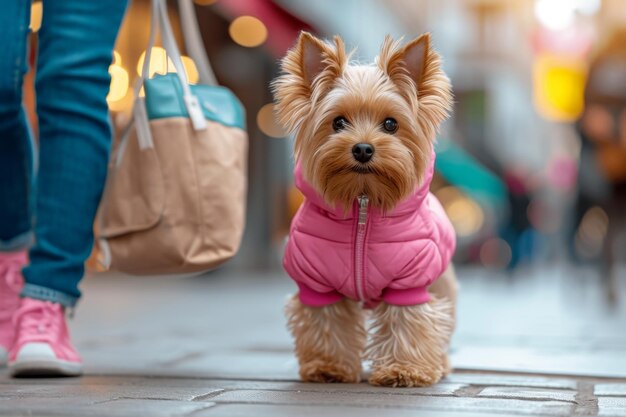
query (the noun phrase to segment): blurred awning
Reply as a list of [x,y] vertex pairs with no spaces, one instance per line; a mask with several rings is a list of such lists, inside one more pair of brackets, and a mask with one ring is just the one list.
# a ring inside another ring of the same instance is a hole
[[463,149],[453,142],[449,140],[442,139],[438,141],[436,149],[437,154],[436,165],[436,169],[449,183],[458,187],[476,200],[483,201],[496,208],[505,207],[507,199],[507,193],[505,185],[496,175],[489,171]]
[[262,21],[268,31],[268,38],[266,44],[273,56],[282,57],[285,53],[293,44],[299,32],[303,30],[315,32],[315,30],[309,23],[296,16],[271,0],[221,0],[214,5],[231,20],[241,16],[252,16]]

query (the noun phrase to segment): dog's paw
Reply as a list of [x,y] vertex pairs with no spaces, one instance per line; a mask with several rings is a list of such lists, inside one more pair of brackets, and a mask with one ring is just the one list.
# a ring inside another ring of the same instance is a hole
[[437,383],[443,376],[442,367],[433,367],[426,365],[422,366],[418,365],[403,365],[395,364],[387,367],[381,367],[373,370],[372,374],[369,380],[370,384],[378,386],[393,387],[421,387],[430,386]]
[[360,382],[360,369],[356,369],[334,362],[318,359],[300,365],[300,376],[303,381],[307,382],[330,383],[356,383]]

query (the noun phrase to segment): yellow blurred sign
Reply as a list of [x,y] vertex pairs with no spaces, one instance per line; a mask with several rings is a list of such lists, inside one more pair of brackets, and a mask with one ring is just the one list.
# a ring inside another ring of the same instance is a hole
[[580,59],[549,54],[540,54],[535,58],[533,72],[534,97],[535,107],[541,116],[549,120],[567,122],[576,120],[584,109],[584,91],[587,75],[587,68],[585,62]]

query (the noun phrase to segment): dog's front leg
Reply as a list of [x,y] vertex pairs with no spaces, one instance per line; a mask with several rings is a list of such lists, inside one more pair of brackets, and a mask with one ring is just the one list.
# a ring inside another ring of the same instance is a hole
[[302,304],[297,294],[288,301],[285,311],[288,319],[288,326],[295,340],[295,351],[300,367],[300,376],[303,381],[314,382],[342,382],[355,383],[360,381],[362,355],[366,339],[366,334],[362,310],[356,302],[346,299],[324,307],[312,307]]
[[372,360],[372,374],[369,381],[373,385],[397,387],[405,387],[428,386],[436,383],[448,372],[447,354],[448,342],[454,326],[452,311],[452,304],[448,299],[434,299],[423,305],[407,306],[395,306],[382,303],[375,309],[371,332],[371,338],[366,351],[366,357]]

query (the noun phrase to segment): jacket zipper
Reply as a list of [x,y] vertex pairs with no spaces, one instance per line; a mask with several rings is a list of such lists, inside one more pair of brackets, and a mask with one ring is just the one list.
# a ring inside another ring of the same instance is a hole
[[355,245],[355,278],[357,294],[361,302],[365,301],[363,288],[364,262],[364,255],[365,247],[364,243],[365,239],[367,225],[368,207],[369,200],[367,196],[360,196],[358,199],[359,210],[358,211],[358,221]]

